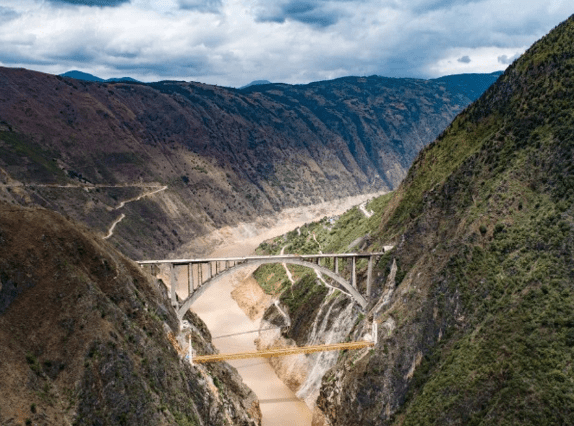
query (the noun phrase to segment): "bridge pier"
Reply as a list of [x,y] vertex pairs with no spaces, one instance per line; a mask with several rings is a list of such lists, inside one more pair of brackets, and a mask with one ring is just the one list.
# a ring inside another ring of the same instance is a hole
[[356,289],[357,289],[356,276],[356,257],[353,257],[352,260],[352,286]]
[[372,276],[373,262],[373,258],[374,257],[370,256],[368,261],[367,282],[366,298],[369,303],[371,299],[371,294]]
[[175,266],[172,262],[169,267],[170,271],[170,297],[171,303],[173,307],[177,308],[178,306],[176,295],[176,291],[177,279],[175,273]]

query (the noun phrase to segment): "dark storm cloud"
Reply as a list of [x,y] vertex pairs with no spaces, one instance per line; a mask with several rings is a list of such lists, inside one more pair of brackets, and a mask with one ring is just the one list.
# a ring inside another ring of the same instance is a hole
[[457,59],[457,61],[461,63],[470,63],[471,61],[470,57],[467,55],[464,56]]
[[420,1],[408,2],[403,3],[416,14],[424,14],[426,13],[444,9],[451,9],[456,6],[461,5],[467,5],[473,3],[479,3],[483,0],[424,0]]
[[48,0],[52,3],[57,4],[83,5],[87,6],[106,7],[113,7],[118,6],[125,3],[129,3],[131,0]]
[[193,10],[201,12],[214,13],[220,12],[222,5],[222,0],[179,0],[178,2],[180,9],[187,10]]
[[82,63],[91,63],[98,59],[99,59],[99,54],[91,49],[76,48],[74,49],[67,50],[60,53],[51,55],[51,59],[61,62]]
[[14,10],[10,8],[0,6],[0,19],[1,21],[5,21],[17,18],[17,17],[21,15]]
[[257,11],[257,22],[270,22],[283,23],[289,20],[303,23],[318,27],[328,27],[338,22],[341,17],[345,15],[344,11],[338,8],[331,7],[338,2],[306,0],[287,0],[289,1],[268,2],[262,3],[260,7]]
[[116,58],[112,63],[115,70],[127,73],[135,73],[139,75],[155,75],[161,78],[171,78],[174,76],[182,76],[210,74],[215,75],[220,74],[210,63],[208,57],[197,55],[190,56],[184,55],[177,56],[171,57],[167,57],[162,60],[159,58],[144,58],[134,61],[123,61]]
[[12,44],[0,44],[0,59],[1,63],[7,66],[17,66],[24,64],[31,66],[49,66],[57,64],[59,62],[51,57],[47,58],[38,55],[34,52],[30,52],[30,47],[34,42],[28,41],[21,42]]

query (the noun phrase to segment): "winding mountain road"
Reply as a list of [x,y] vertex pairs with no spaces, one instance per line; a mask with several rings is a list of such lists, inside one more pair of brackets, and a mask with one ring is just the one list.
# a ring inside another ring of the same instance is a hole
[[[282,263],[282,264],[291,283],[293,285],[295,282],[291,273],[286,264],[287,263]],[[280,254],[283,255],[285,250],[288,245],[285,245],[282,249]]]
[[143,193],[137,197],[130,199],[122,201],[118,206],[113,209],[117,210],[123,207],[128,203],[137,201],[143,198],[144,197],[149,196],[162,191],[166,190],[169,186],[163,186],[162,188],[156,189],[152,191]]
[[[117,207],[113,208],[113,210],[117,210],[122,208],[128,203],[134,202],[139,200],[143,198],[157,193],[165,190],[169,187],[167,185],[160,188],[157,188],[151,191],[142,193],[137,197],[122,201]],[[108,231],[107,235],[102,238],[104,239],[108,239],[113,236],[113,232],[115,228],[126,216],[122,213],[120,217],[113,222]]]
[[362,211],[365,216],[365,217],[370,218],[375,213],[372,211],[368,211],[366,208],[367,200],[359,205],[359,209]]
[[120,217],[113,222],[109,230],[107,235],[102,238],[104,239],[108,239],[113,235],[113,231],[117,224],[122,221],[125,217],[125,214],[122,213]]

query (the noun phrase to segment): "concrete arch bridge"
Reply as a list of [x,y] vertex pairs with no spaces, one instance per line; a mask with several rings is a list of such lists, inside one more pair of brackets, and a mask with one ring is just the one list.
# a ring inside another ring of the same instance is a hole
[[[319,273],[329,277],[338,285],[338,289],[345,293],[365,310],[371,293],[373,261],[385,253],[384,251],[373,253],[355,253],[300,255],[288,254],[284,255],[191,259],[157,260],[137,261],[142,268],[147,268],[152,275],[157,275],[160,266],[168,267],[169,272],[170,300],[177,312],[180,322],[193,303],[198,299],[205,290],[220,280],[245,267],[276,263],[298,265],[311,268]],[[362,295],[358,289],[356,279],[356,269],[357,259],[368,259],[366,295]],[[176,270],[182,268],[186,268],[185,278],[187,290],[187,296],[180,302],[176,296],[176,289],[180,288],[180,294],[182,286],[177,281],[182,279],[181,269],[176,273]],[[349,282],[339,271],[340,262],[350,262],[351,268],[351,277]],[[327,259],[331,259],[328,263]]]

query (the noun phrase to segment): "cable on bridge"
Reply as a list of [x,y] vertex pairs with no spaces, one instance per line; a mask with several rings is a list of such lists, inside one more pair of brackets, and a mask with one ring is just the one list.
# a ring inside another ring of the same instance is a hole
[[253,351],[237,353],[219,354],[196,356],[193,357],[193,363],[200,363],[215,362],[239,359],[246,359],[260,357],[266,357],[284,356],[304,353],[305,354],[323,351],[346,350],[360,349],[366,347],[374,346],[376,342],[370,341],[359,341],[357,342],[352,342],[321,345],[315,345],[300,347],[278,348],[259,351]]
[[256,330],[241,332],[230,334],[213,337],[212,336],[212,340],[213,340],[241,335],[255,333],[257,333],[261,331],[275,330],[283,328],[284,327],[269,327],[271,328],[259,329],[261,330]]

